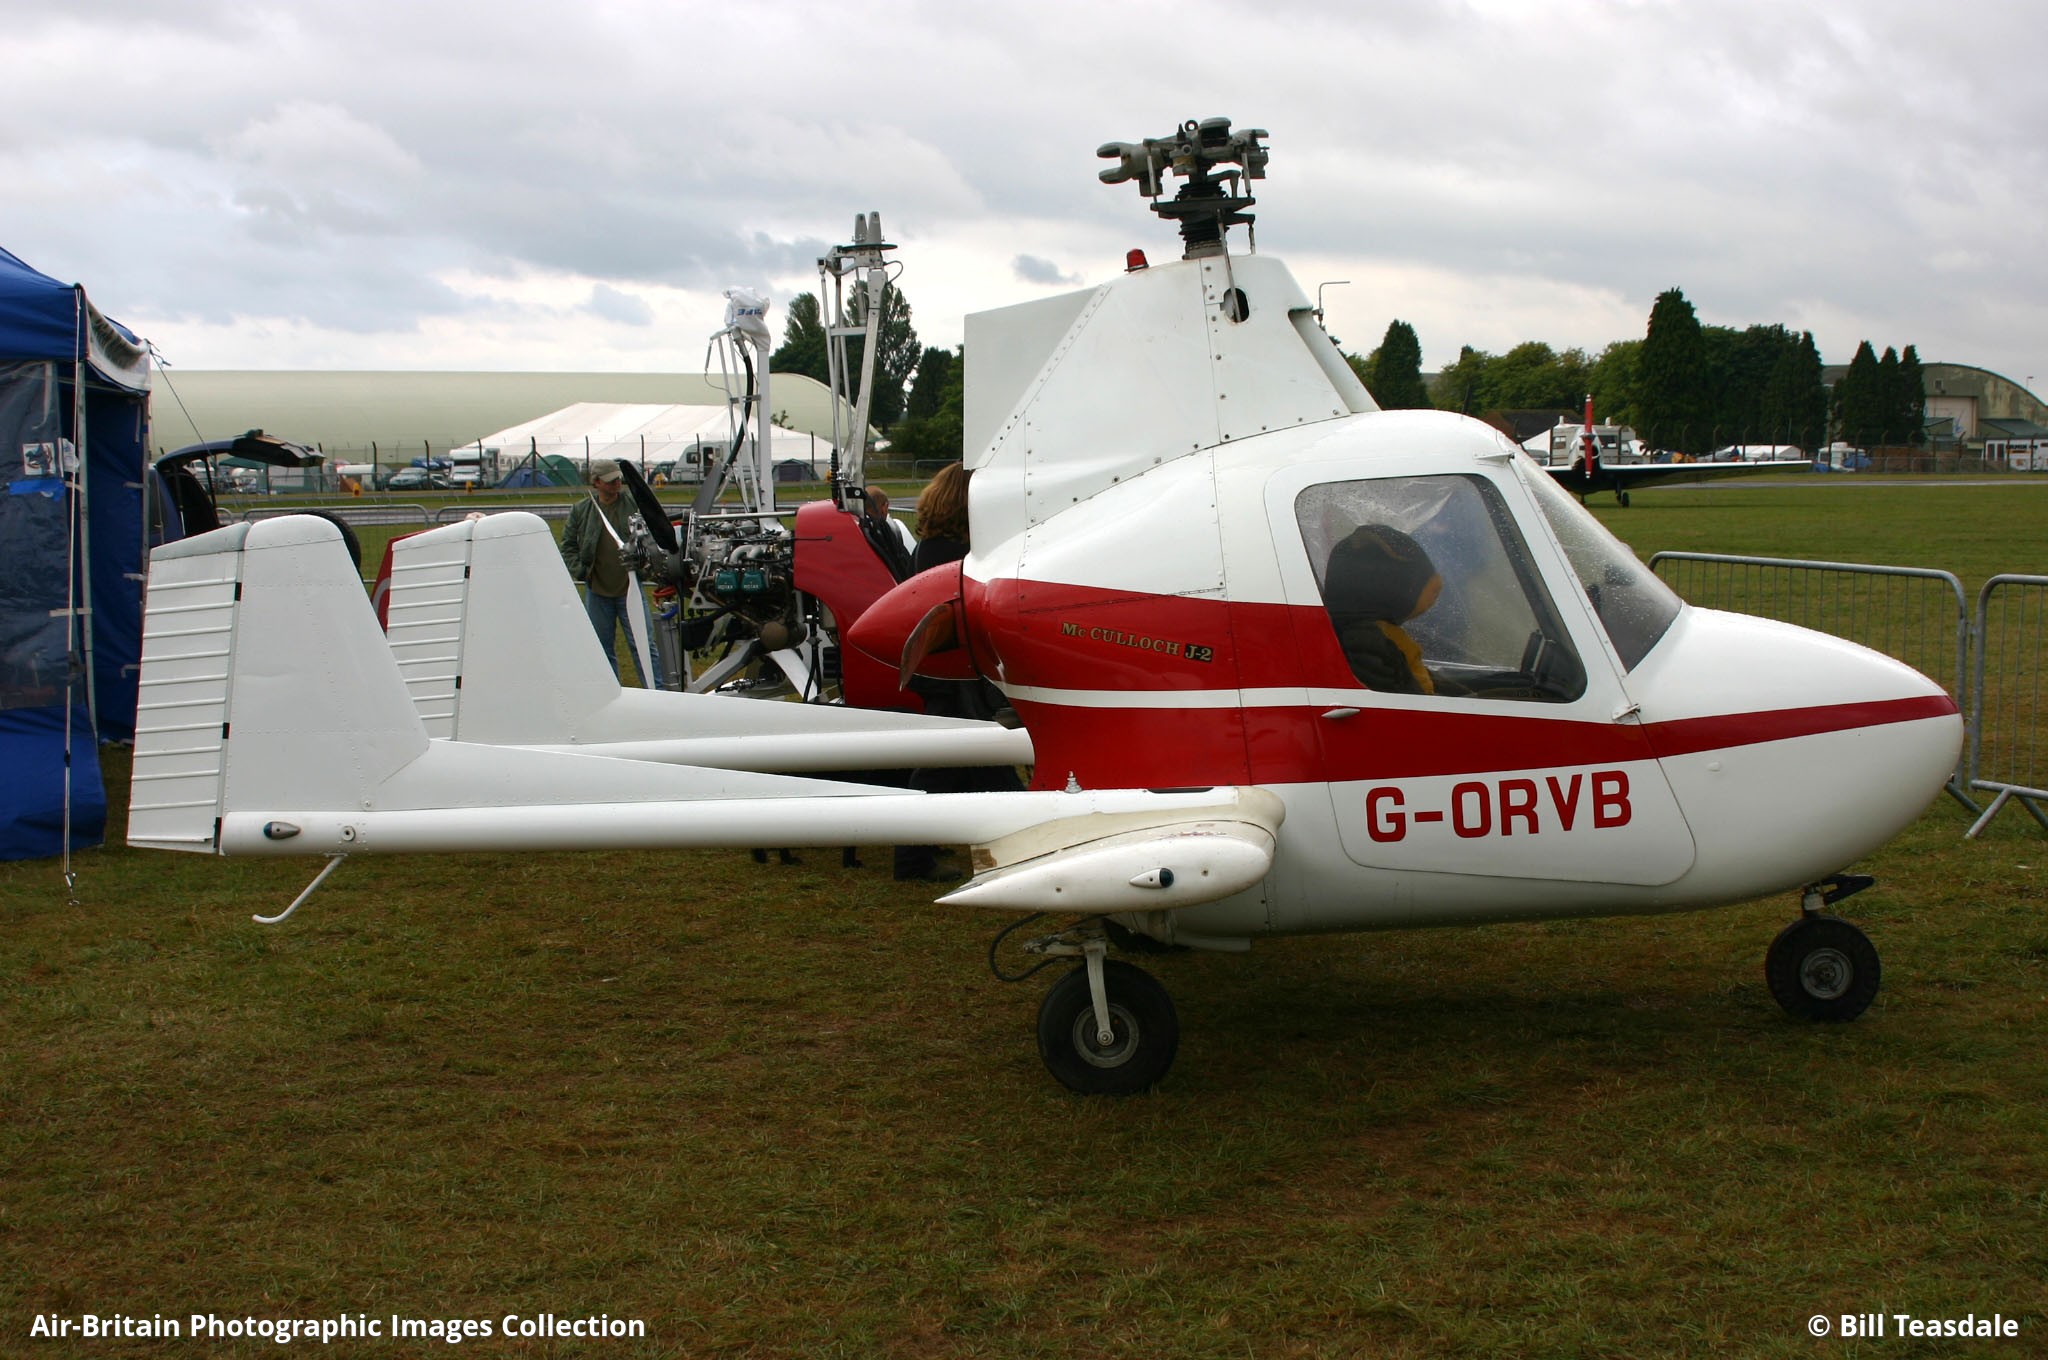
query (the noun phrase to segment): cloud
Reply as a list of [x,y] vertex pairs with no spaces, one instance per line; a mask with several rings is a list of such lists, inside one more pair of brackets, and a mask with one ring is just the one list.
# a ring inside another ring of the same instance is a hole
[[1050,286],[1079,287],[1084,281],[1080,275],[1064,272],[1053,262],[1033,255],[1018,254],[1012,262],[1012,271],[1017,278],[1031,284]]
[[[421,337],[454,335],[510,367],[579,366],[592,336],[564,318],[649,343],[672,317],[680,334],[716,329],[719,288],[745,283],[786,304],[859,211],[880,210],[925,341],[956,343],[963,314],[1114,274],[1130,246],[1171,259],[1175,236],[1129,188],[1096,182],[1098,143],[1163,135],[1183,119],[1226,114],[1271,132],[1270,177],[1256,183],[1259,248],[1293,259],[1308,291],[1328,277],[1361,281],[1328,296],[1339,333],[1371,342],[1395,315],[1416,325],[1430,354],[1531,339],[1590,348],[1639,332],[1657,291],[1676,284],[1716,323],[1812,325],[1831,359],[1867,337],[2001,370],[2037,370],[2048,262],[2032,240],[2048,213],[2048,83],[1987,78],[1999,54],[2048,46],[2048,10],[2010,0],[1959,0],[1938,15],[1906,0],[1821,9],[1754,0],[1695,6],[1639,0],[1426,0],[1372,11],[1297,0],[1183,0],[1165,27],[1154,8],[1068,1],[964,8],[881,0],[871,10],[800,0],[721,10],[644,0],[506,0],[486,26],[453,0],[417,0],[404,10],[340,0],[253,7],[212,0],[172,7],[108,3],[24,9],[10,33],[10,117],[0,135],[10,248],[45,270],[85,281],[103,308],[169,327],[189,366],[245,328],[261,328],[280,367],[353,352],[363,368],[433,356]],[[677,54],[764,53],[772,63]]]
[[629,326],[647,326],[653,323],[655,315],[653,308],[642,297],[621,291],[603,283],[593,285],[587,307],[589,312],[606,321]]

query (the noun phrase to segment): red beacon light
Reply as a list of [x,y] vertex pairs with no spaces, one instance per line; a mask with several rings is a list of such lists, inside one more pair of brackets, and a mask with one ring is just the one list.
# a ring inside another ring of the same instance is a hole
[[1126,253],[1126,272],[1134,272],[1146,269],[1150,266],[1145,253],[1142,249],[1133,248]]

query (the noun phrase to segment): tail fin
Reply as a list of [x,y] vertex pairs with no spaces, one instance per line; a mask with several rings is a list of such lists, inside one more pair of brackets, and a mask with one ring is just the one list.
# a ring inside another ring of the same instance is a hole
[[230,742],[234,798],[242,805],[276,806],[290,799],[345,807],[426,750],[428,739],[397,676],[335,524],[327,520],[294,516],[229,527],[154,550],[146,599],[129,834],[129,844],[209,852],[215,848],[230,782]]
[[428,735],[491,744],[546,744],[575,742],[587,718],[617,701],[621,692],[545,522],[530,513],[516,512],[463,521],[400,540],[394,546],[387,640]]

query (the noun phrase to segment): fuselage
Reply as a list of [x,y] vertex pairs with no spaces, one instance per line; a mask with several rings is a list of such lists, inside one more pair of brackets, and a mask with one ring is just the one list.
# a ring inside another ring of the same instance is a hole
[[[961,584],[967,648],[978,670],[1003,688],[1033,736],[1040,788],[1263,786],[1287,806],[1273,872],[1257,891],[1176,914],[1158,933],[1211,937],[1692,908],[1737,901],[1814,882],[1871,852],[1919,815],[1953,769],[1962,732],[1955,705],[1934,683],[1891,659],[1823,634],[1683,605],[1493,429],[1448,413],[1361,413],[1193,453],[1126,479],[968,559]],[[1438,692],[1387,692],[1359,679],[1324,596],[1330,547],[1363,522],[1395,523],[1426,549],[1445,583],[1428,611],[1406,622]],[[1005,490],[993,477],[974,492],[998,500]]]

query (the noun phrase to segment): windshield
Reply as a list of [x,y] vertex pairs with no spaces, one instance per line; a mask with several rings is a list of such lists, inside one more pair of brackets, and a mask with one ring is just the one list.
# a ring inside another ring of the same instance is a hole
[[1356,678],[1367,688],[1459,698],[1569,703],[1585,692],[1585,673],[1500,492],[1483,477],[1434,475],[1323,483],[1306,488],[1296,500],[1296,515],[1332,627]]
[[1586,592],[1625,669],[1633,670],[1667,630],[1684,602],[1549,475],[1527,459],[1517,459],[1516,464]]

